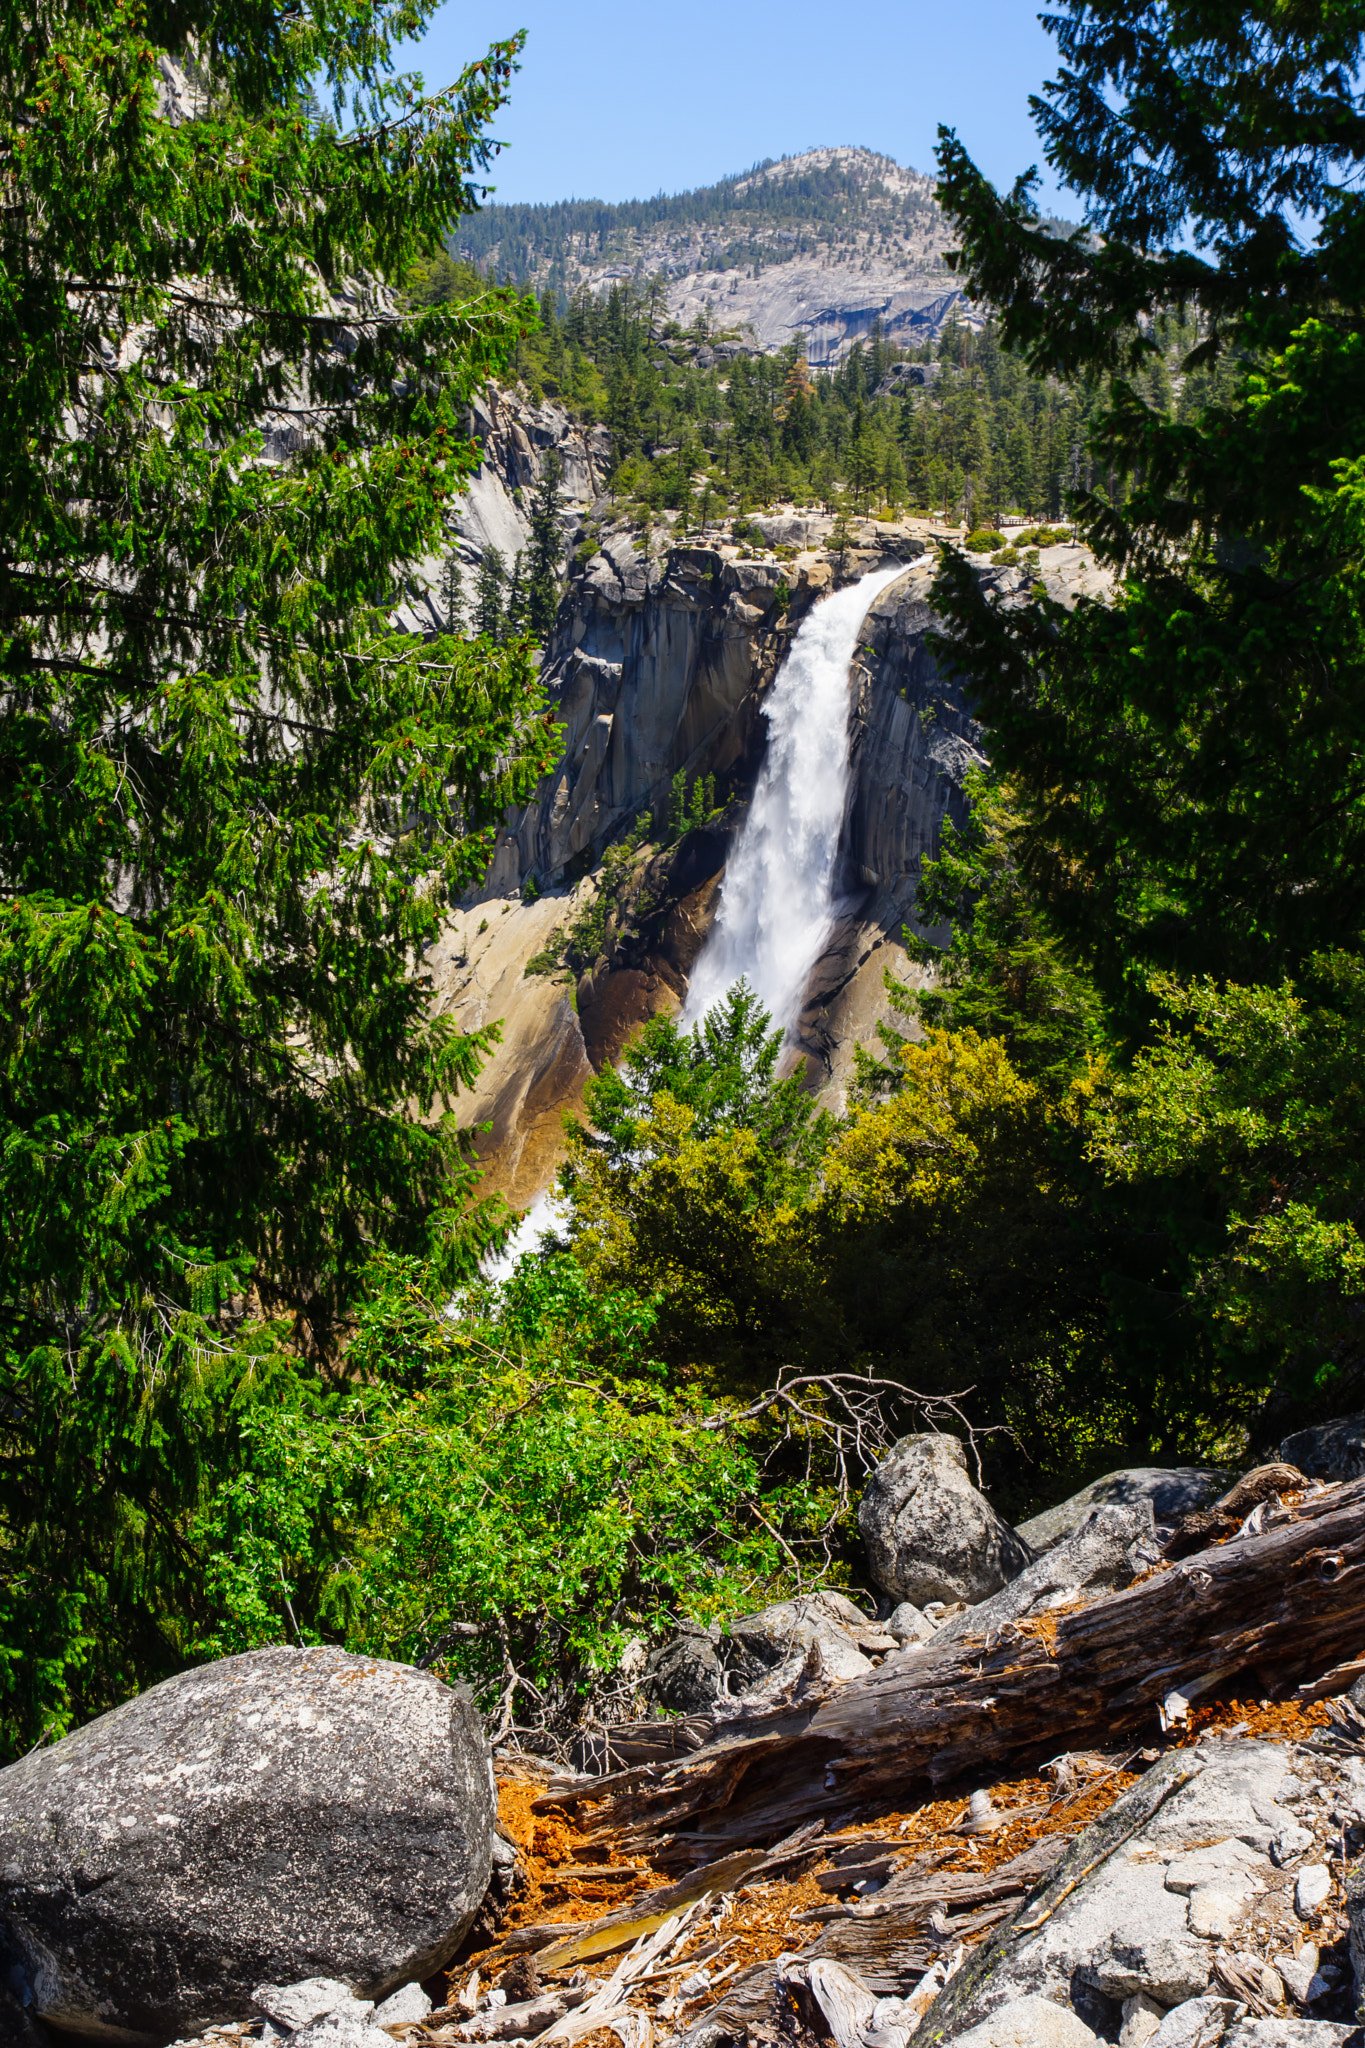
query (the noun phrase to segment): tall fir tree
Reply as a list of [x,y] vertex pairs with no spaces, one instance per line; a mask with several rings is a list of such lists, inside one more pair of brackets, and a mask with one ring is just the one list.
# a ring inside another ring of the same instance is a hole
[[393,53],[432,13],[426,0],[358,0],[343,11],[207,0],[169,9],[17,1],[0,36],[0,251],[0,1209],[0,1739],[30,1740],[172,1668],[187,1652],[171,1618],[200,1597],[183,1537],[202,1469],[208,1410],[266,1380],[243,1331],[278,1317],[294,1369],[330,1356],[376,1243],[436,1256],[451,1279],[471,1272],[495,1219],[467,1209],[474,1171],[453,1107],[490,1043],[435,1016],[421,963],[449,897],[483,872],[501,811],[533,787],[553,748],[533,667],[522,656],[397,632],[392,620],[478,459],[462,423],[475,389],[505,366],[529,312],[510,292],[403,314],[388,290],[475,200],[520,42],[502,43],[438,95],[393,72]]
[[531,544],[528,583],[527,622],[529,630],[542,640],[548,637],[557,614],[559,598],[559,569],[564,550],[560,516],[562,463],[557,450],[552,450],[546,456],[533,499],[531,513]]
[[[1003,196],[980,175],[953,133],[942,131],[940,198],[956,222],[967,294],[997,307],[1001,334],[1036,374],[1095,379],[1108,396],[1082,451],[1079,432],[1064,455],[1066,480],[1089,541],[1123,578],[1115,602],[994,607],[960,559],[941,577],[937,597],[954,630],[948,654],[967,671],[1020,807],[1027,866],[1063,927],[1101,959],[1111,989],[1135,989],[1134,967],[1272,978],[1365,926],[1365,461],[1365,323],[1352,282],[1365,256],[1365,215],[1355,191],[1365,159],[1364,25],[1358,9],[1213,8],[1158,0],[1073,0],[1052,22],[1066,68],[1034,108],[1054,174],[1088,198],[1084,228],[1060,239],[1038,218],[1032,173]],[[1193,387],[1221,357],[1229,371],[1186,418],[1171,418],[1151,377],[1173,316],[1192,341],[1182,367]],[[1127,473],[1134,483],[1122,503],[1109,481]]]
[[476,583],[474,621],[476,633],[491,643],[498,644],[504,639],[506,623],[505,601],[506,563],[500,550],[490,544],[481,558]]

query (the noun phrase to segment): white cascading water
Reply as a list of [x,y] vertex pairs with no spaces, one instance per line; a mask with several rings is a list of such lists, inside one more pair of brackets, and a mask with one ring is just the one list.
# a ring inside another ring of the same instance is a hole
[[849,670],[864,617],[874,597],[903,570],[897,567],[870,573],[855,584],[820,602],[802,623],[763,708],[769,723],[768,745],[750,811],[726,869],[717,916],[693,971],[681,1022],[694,1025],[743,976],[755,991],[777,1027],[788,1033],[801,1008],[808,979],[832,928],[834,866],[845,812],[849,772]]
[[[866,610],[880,590],[902,573],[900,566],[872,573],[816,606],[801,625],[763,709],[769,722],[768,747],[748,817],[726,869],[717,917],[694,969],[681,1022],[690,1028],[743,976],[753,988],[776,1026],[787,1032],[799,1013],[808,979],[832,926],[834,868],[845,811],[849,773],[849,670]],[[485,1263],[485,1277],[499,1281],[563,1219],[553,1188],[533,1202],[503,1252]]]

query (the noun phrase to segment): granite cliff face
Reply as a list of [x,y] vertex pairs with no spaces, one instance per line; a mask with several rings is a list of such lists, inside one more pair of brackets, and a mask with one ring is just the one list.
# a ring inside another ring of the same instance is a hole
[[[838,566],[817,549],[745,560],[734,546],[677,546],[644,554],[627,531],[615,531],[574,577],[551,655],[548,682],[566,734],[562,760],[530,805],[508,819],[483,889],[463,904],[428,963],[448,1010],[466,1027],[500,1018],[505,1034],[470,1106],[475,1119],[494,1125],[483,1144],[495,1181],[521,1203],[551,1178],[563,1107],[575,1105],[590,1074],[618,1056],[631,1031],[658,1008],[677,1009],[713,915],[729,846],[742,821],[764,746],[763,699],[805,611],[839,580]],[[909,968],[899,941],[922,851],[934,848],[945,808],[962,809],[961,774],[980,755],[960,692],[943,682],[922,642],[932,620],[923,599],[930,575],[921,540],[903,532],[849,555],[844,581],[899,557],[909,565],[879,602],[854,674],[854,785],[841,869],[842,909],[833,943],[819,965],[798,1033],[816,1085],[839,1094],[854,1043],[886,1011],[882,967]],[[676,773],[716,779],[716,814],[661,853],[642,846],[605,911],[597,957],[576,973],[526,971],[599,895],[603,852],[646,814],[664,815]]]
[[[526,534],[516,494],[533,484],[544,452],[558,446],[566,467],[566,537],[576,554],[546,664],[549,693],[564,730],[563,756],[532,802],[506,819],[484,884],[460,905],[427,961],[442,1006],[464,1029],[499,1021],[504,1037],[465,1108],[467,1120],[492,1126],[480,1141],[493,1184],[522,1205],[548,1185],[562,1146],[562,1114],[649,1014],[678,1007],[714,914],[729,848],[743,820],[765,745],[764,697],[806,612],[822,595],[879,567],[905,565],[870,607],[850,674],[851,786],[839,860],[836,926],[814,972],[796,1034],[812,1083],[832,1104],[841,1102],[855,1046],[889,1010],[883,971],[918,979],[900,943],[923,858],[935,855],[944,817],[965,818],[964,776],[985,755],[964,689],[941,673],[928,643],[935,624],[928,602],[934,562],[931,524],[864,522],[842,558],[826,551],[830,520],[794,511],[754,519],[741,546],[725,531],[677,543],[664,521],[644,535],[620,521],[600,490],[608,456],[599,431],[574,428],[556,407],[531,408],[502,395],[480,417],[486,459],[461,519],[462,551],[472,560],[490,543],[513,553]],[[716,806],[704,825],[662,850],[646,820],[666,817],[672,780],[715,778]],[[1103,586],[1082,549],[1045,550],[1043,580],[1061,597]],[[1006,595],[1023,589],[1025,572],[982,564],[980,573]],[[632,832],[644,842],[604,882],[603,856]],[[434,589],[413,608],[414,622],[441,623]],[[567,963],[559,958],[571,927],[578,933]]]

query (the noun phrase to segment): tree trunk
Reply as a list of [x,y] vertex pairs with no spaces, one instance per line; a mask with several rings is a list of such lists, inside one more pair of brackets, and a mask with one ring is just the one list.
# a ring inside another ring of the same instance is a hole
[[[624,1852],[647,1851],[656,1866],[689,1867],[771,1840],[818,1815],[893,1799],[902,1804],[915,1781],[943,1784],[1040,1748],[1046,1751],[1140,1725],[1175,1691],[1190,1699],[1241,1672],[1253,1674],[1255,1693],[1287,1693],[1306,1672],[1315,1676],[1365,1651],[1365,1480],[1328,1489],[1279,1514],[1271,1528],[1200,1552],[1111,1597],[1007,1625],[994,1637],[969,1637],[911,1654],[860,1681],[715,1726],[710,1739],[689,1755],[551,1787],[536,1808],[592,1804],[580,1827]],[[1333,1687],[1325,1682],[1303,1690],[1315,1696]],[[1356,1673],[1341,1671],[1341,1690]]]

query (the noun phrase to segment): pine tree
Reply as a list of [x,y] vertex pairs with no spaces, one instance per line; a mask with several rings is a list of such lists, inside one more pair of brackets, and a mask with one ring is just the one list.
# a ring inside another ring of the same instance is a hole
[[527,623],[530,631],[543,641],[550,635],[558,611],[559,593],[559,567],[563,554],[563,536],[560,521],[562,466],[558,451],[552,449],[545,458],[533,500],[531,512],[531,546],[527,610]]
[[[966,564],[950,565],[935,594],[1021,808],[1024,858],[1062,928],[1100,960],[1113,990],[1141,989],[1153,966],[1266,980],[1365,927],[1365,599],[1365,388],[1357,367],[1365,340],[1358,295],[1342,288],[1365,258],[1365,219],[1355,194],[1365,162],[1364,36],[1358,11],[1172,8],[1152,0],[1071,1],[1051,23],[1066,67],[1037,110],[1049,161],[1062,183],[1087,195],[1086,233],[1064,240],[1043,230],[1026,177],[1006,196],[989,186],[950,131],[940,135],[941,192],[957,227],[968,293],[997,307],[1001,334],[1037,374],[1113,381],[1087,441],[1074,408],[1059,421],[1053,462],[1091,544],[1123,577],[1114,604],[1038,605],[1008,617],[984,604]],[[1175,306],[1200,335],[1181,365],[1187,383],[1228,357],[1224,382],[1176,420],[1142,388]]]
[[474,621],[476,633],[495,645],[505,638],[506,622],[504,596],[506,577],[505,560],[500,550],[491,545],[486,548],[480,562],[476,584]]
[[517,549],[508,578],[502,632],[503,640],[511,640],[526,631],[527,596],[524,569],[524,550]]
[[462,565],[458,553],[452,549],[443,566],[440,583],[439,599],[446,633],[459,637],[463,634],[464,606]]
[[671,781],[667,825],[668,840],[673,841],[682,836],[688,828],[687,801],[687,778],[685,770],[679,770]]
[[[434,99],[390,73],[393,50],[431,15],[425,0],[358,0],[339,12],[218,0],[152,11],[56,1],[10,10],[0,48],[0,273],[0,1069],[0,1205],[6,1234],[0,1297],[0,1746],[27,1743],[183,1664],[192,1644],[164,1619],[204,1603],[184,1541],[214,1416],[246,1415],[254,1387],[330,1355],[376,1249],[439,1255],[449,1279],[471,1272],[492,1222],[465,1214],[474,1172],[452,1110],[490,1043],[435,1016],[419,963],[455,893],[481,875],[504,806],[531,791],[551,756],[538,683],[524,656],[400,633],[393,622],[472,465],[464,416],[476,388],[506,367],[527,312],[510,294],[485,295],[477,317],[443,304],[406,314],[389,294],[472,200],[520,42],[504,43]],[[313,88],[326,87],[348,128],[317,120]],[[296,452],[274,452],[281,412],[295,424]],[[289,1351],[258,1322],[282,1317]]]

